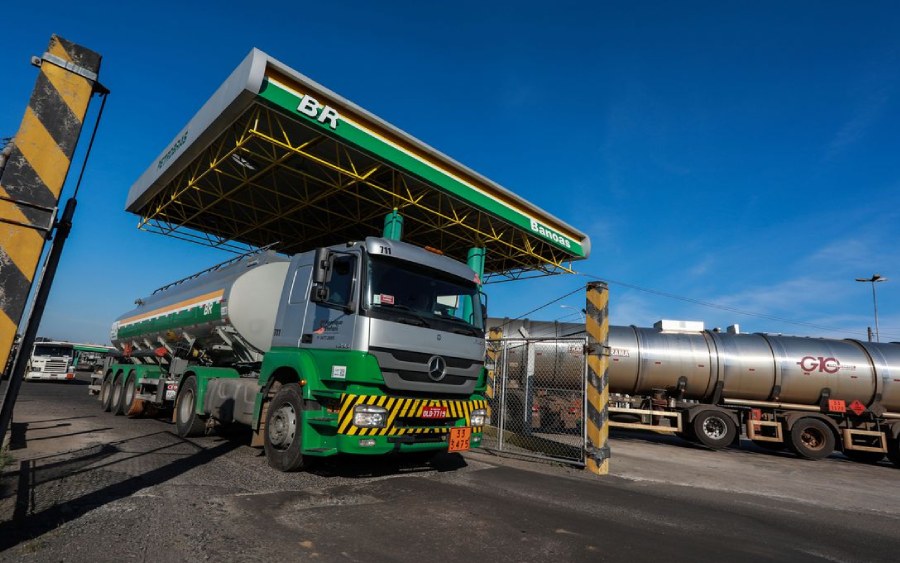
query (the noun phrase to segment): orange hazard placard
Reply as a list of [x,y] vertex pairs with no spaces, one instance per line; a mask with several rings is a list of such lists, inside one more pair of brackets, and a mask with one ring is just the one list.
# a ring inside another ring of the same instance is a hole
[[845,401],[841,400],[828,400],[828,407],[830,412],[835,412],[842,413],[846,412],[846,405]]
[[450,431],[448,452],[467,451],[470,449],[471,427],[462,427],[460,428],[451,428]]

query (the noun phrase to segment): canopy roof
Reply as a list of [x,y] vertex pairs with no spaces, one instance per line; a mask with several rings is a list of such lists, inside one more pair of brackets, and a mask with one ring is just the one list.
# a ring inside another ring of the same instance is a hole
[[381,234],[385,215],[396,208],[404,218],[403,240],[422,246],[430,246],[464,262],[471,247],[486,247],[486,279],[571,271],[571,262],[588,257],[591,242],[585,234],[263,53],[254,49],[130,189],[126,209],[140,216],[139,228],[235,251],[267,245],[287,254]]

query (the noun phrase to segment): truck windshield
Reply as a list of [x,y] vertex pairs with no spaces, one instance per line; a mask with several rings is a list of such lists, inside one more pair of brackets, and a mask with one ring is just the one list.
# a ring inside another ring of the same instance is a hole
[[368,288],[365,307],[377,318],[482,337],[484,328],[480,294],[476,284],[438,270],[390,258],[371,256],[368,267]]
[[56,345],[50,345],[36,344],[33,351],[33,356],[69,357],[73,356],[73,351],[71,347]]

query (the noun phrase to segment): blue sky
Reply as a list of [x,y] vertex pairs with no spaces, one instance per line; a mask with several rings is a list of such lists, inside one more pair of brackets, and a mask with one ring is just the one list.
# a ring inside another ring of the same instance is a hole
[[[103,54],[101,81],[112,90],[83,185],[76,218],[40,333],[79,341],[106,341],[110,322],[155,288],[226,258],[224,253],[137,230],[137,218],[123,211],[127,190],[253,46],[259,48],[589,234],[594,248],[590,260],[575,264],[580,273],[610,280],[612,324],[648,325],[661,318],[703,320],[709,328],[739,323],[743,330],[861,339],[872,322],[872,288],[852,280],[878,273],[892,279],[877,286],[882,340],[900,340],[900,257],[895,249],[900,233],[900,33],[900,8],[895,3],[777,2],[624,2],[618,3],[422,2],[238,3],[167,3],[134,7],[128,3],[14,3],[2,12],[0,137],[15,135],[37,75],[29,57],[42,53],[52,32]],[[491,315],[516,317],[586,284],[587,276],[558,276],[489,286]],[[578,292],[529,316],[537,319],[579,321],[584,292]]]

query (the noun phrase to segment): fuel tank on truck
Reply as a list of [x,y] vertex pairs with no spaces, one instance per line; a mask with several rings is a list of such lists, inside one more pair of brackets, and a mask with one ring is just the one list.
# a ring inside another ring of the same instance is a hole
[[[626,326],[609,326],[609,388],[611,392],[635,395],[651,395],[654,389],[675,390],[681,377],[685,380],[684,398],[702,400],[711,398],[718,382],[722,381],[722,398],[813,405],[817,404],[824,389],[830,389],[830,399],[857,400],[870,407],[880,396],[880,404],[891,412],[900,412],[900,345],[893,343],[878,343],[755,333],[749,334],[703,330],[702,323],[662,321],[653,328]],[[503,339],[585,337],[584,324],[522,320],[490,319],[488,327],[502,329]],[[572,354],[572,346],[554,346],[543,340],[537,343],[544,353],[535,356],[535,375],[548,373]],[[520,377],[524,360],[514,350],[518,343],[512,342],[507,356],[509,377]],[[541,376],[555,382],[565,374]],[[577,370],[565,370],[571,379]]]
[[148,297],[136,301],[137,307],[118,318],[112,325],[111,341],[119,350],[157,348],[164,341],[172,347],[193,340],[195,350],[200,350],[219,364],[236,360],[258,360],[271,346],[276,316],[290,260],[269,251],[251,255],[212,268],[159,289]]

